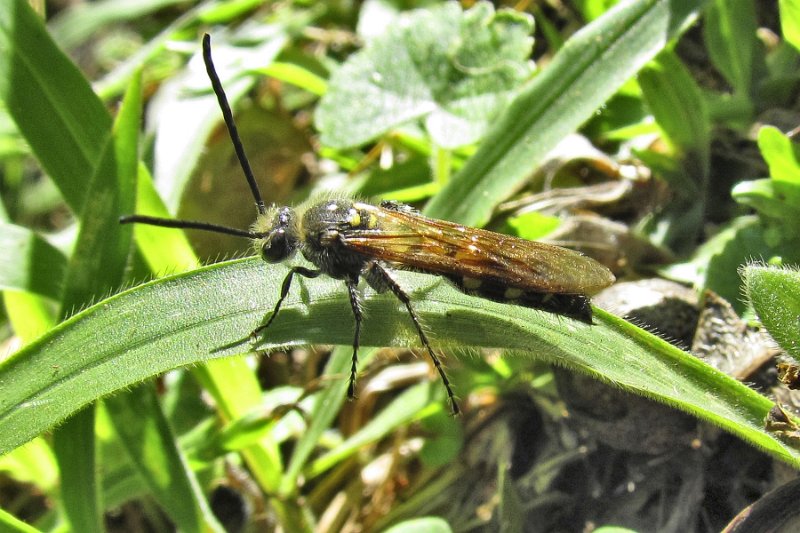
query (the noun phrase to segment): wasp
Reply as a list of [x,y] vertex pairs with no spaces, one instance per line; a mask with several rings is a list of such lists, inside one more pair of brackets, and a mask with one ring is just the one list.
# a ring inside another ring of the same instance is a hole
[[403,269],[443,276],[465,293],[497,301],[513,303],[563,315],[591,324],[592,316],[589,296],[612,284],[616,279],[607,268],[592,259],[572,250],[426,217],[410,206],[386,201],[376,205],[345,198],[330,198],[303,209],[281,206],[265,207],[234,122],[231,109],[211,57],[210,36],[203,37],[204,62],[238,158],[255,200],[259,216],[248,231],[202,222],[166,219],[139,215],[122,216],[120,223],[140,223],[166,227],[197,229],[250,238],[258,255],[269,264],[292,259],[298,251],[315,268],[292,266],[282,283],[279,298],[267,320],[251,333],[254,341],[276,318],[296,276],[312,278],[324,275],[344,281],[355,321],[352,361],[347,394],[350,399],[355,397],[359,342],[363,318],[359,283],[362,278],[378,293],[390,291],[405,307],[422,344],[432,361],[445,387],[452,412],[458,415],[459,409],[448,377],[423,328],[409,296],[392,276],[392,270]]

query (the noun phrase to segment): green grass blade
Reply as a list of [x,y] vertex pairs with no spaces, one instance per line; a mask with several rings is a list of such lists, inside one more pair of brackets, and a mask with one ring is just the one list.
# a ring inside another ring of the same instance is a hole
[[[242,358],[228,358],[197,367],[194,371],[195,376],[212,396],[224,420],[233,421],[246,414],[261,403],[261,391],[255,375]],[[139,249],[153,272],[159,273],[196,268],[198,262],[183,232],[152,226],[137,224],[133,229]],[[280,452],[275,442],[268,437],[245,450],[243,454],[261,487],[268,493],[276,492],[282,472]],[[139,172],[137,199],[137,213],[163,217],[170,216],[154,188],[149,173],[142,165]]]
[[[678,151],[682,170],[667,178],[675,193],[668,206],[651,221],[649,226],[659,226],[665,229],[659,233],[659,243],[677,251],[685,250],[696,241],[704,219],[710,167],[710,136],[711,126],[707,109],[699,88],[679,58],[674,52],[668,50],[661,53],[639,73],[638,79],[643,95],[661,130]],[[666,224],[661,221],[680,221]]]
[[[79,236],[67,269],[61,315],[70,313],[73,309],[84,307],[94,299],[110,292],[121,285],[132,235],[130,228],[123,228],[117,222],[121,215],[133,210],[135,189],[134,184],[138,162],[138,134],[141,112],[141,78],[136,76],[128,89],[115,124],[113,137],[107,142],[100,161],[87,188],[87,200],[80,214],[81,224]],[[97,479],[98,469],[95,451],[95,406],[87,406],[54,432],[53,440],[62,480],[65,486],[82,487],[81,491],[64,491],[63,496],[64,508],[71,527],[77,531],[102,531],[102,507]]]
[[0,97],[41,164],[57,185],[68,205],[76,214],[81,211],[87,194],[86,181],[95,171],[110,133],[112,122],[108,113],[78,69],[55,44],[47,33],[42,22],[25,0],[9,0],[0,6],[0,69]]
[[0,509],[0,529],[9,533],[37,533],[41,531],[33,527],[18,519],[1,508]]
[[60,300],[61,288],[61,280],[66,267],[66,261],[63,254],[32,230],[12,224],[0,223],[0,273],[0,288],[33,293],[56,300]]
[[[153,282],[112,297],[68,320],[0,365],[0,384],[5,392],[0,401],[0,452],[8,450],[34,437],[88,402],[172,368],[244,351],[249,333],[271,311],[287,266],[266,266],[256,258],[220,264]],[[720,426],[788,462],[800,465],[800,453],[762,430],[763,421],[773,402],[654,336],[598,309],[595,327],[539,311],[467,297],[441,279],[416,273],[397,273],[398,282],[410,293],[420,315],[434,336],[434,344],[499,347],[524,356],[537,357],[584,372],[684,410]],[[287,299],[280,317],[272,325],[263,341],[264,350],[314,343],[350,345],[352,329],[342,327],[342,316],[350,316],[349,304],[341,281],[323,278],[299,282]],[[365,346],[417,345],[417,339],[406,313],[391,295],[370,295],[366,300]]]
[[379,439],[416,418],[424,407],[429,404],[432,398],[436,398],[438,390],[431,388],[441,385],[435,382],[430,382],[419,384],[406,390],[395,399],[384,409],[366,424],[356,433],[336,447],[315,460],[310,466],[307,472],[309,478],[317,476],[350,456],[362,447]]
[[82,307],[96,298],[119,288],[122,282],[132,237],[131,227],[118,224],[120,216],[133,211],[135,203],[135,184],[138,162],[138,136],[142,105],[141,88],[141,77],[137,76],[132,80],[115,124],[113,136],[106,145],[100,163],[87,187],[88,199],[80,213],[81,229],[65,276],[65,292],[62,303],[62,311],[69,313],[72,309]]
[[31,293],[12,291],[3,291],[3,302],[10,322],[16,335],[25,343],[37,338],[56,324],[56,311],[52,303],[45,298]]
[[222,532],[223,528],[218,524],[205,499],[194,475],[188,468],[160,406],[153,385],[148,383],[107,399],[106,406],[112,416],[112,422],[121,442],[149,489],[181,531],[213,531]]
[[74,4],[60,12],[48,25],[50,32],[61,45],[66,48],[77,47],[86,40],[92,37],[95,32],[102,31],[106,27],[143,17],[182,2],[179,0],[141,0],[133,2],[108,0],[98,2]]
[[[261,392],[256,377],[245,361],[240,358],[229,358],[224,360],[211,361],[194,369],[194,376],[213,397],[223,419],[232,422],[261,404]],[[159,274],[195,268],[198,262],[183,232],[165,228],[138,224],[133,227],[138,247],[152,271]],[[282,472],[280,452],[276,443],[267,436],[257,444],[241,452],[254,473],[256,479],[266,493],[276,493]],[[137,196],[137,213],[168,218],[167,209],[155,190],[149,172],[140,165]],[[275,507],[283,504],[278,502]]]
[[753,67],[759,46],[757,35],[758,23],[754,0],[714,0],[706,13],[704,28],[704,35],[708,52],[712,61],[737,93],[750,94],[752,85],[756,82]]
[[[298,489],[298,479],[306,465],[309,458],[316,449],[320,438],[331,426],[346,399],[347,379],[340,379],[326,388],[320,393],[311,416],[308,428],[299,439],[293,451],[292,456],[281,481],[280,492],[281,496],[288,497],[296,494]],[[339,346],[334,350],[326,366],[324,374],[328,376],[345,376],[349,373],[352,357],[352,347]],[[358,356],[363,365],[374,355],[374,351],[363,350]]]
[[61,483],[64,487],[80,487],[81,490],[64,491],[61,498],[66,520],[73,531],[102,532],[102,509],[101,496],[97,477],[98,469],[96,450],[96,441],[94,437],[95,423],[95,404],[85,407],[70,417],[67,422],[53,432],[53,449],[58,463]]
[[673,144],[685,154],[690,154],[698,159],[696,172],[704,170],[708,165],[711,126],[707,109],[699,87],[677,55],[671,51],[664,51],[640,72],[638,80],[648,105],[659,125]]

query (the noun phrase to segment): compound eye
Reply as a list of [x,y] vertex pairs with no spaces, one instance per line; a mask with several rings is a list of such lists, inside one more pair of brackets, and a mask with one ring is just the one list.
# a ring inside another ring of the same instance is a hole
[[261,255],[264,260],[269,263],[278,263],[288,258],[294,253],[294,248],[287,237],[286,233],[283,229],[279,229],[265,239],[261,247]]

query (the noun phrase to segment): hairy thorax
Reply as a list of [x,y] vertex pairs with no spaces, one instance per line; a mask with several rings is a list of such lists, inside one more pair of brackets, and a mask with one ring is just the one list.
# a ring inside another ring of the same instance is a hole
[[300,230],[304,237],[301,250],[306,259],[331,276],[339,279],[356,277],[361,274],[370,259],[363,255],[345,248],[340,237],[353,229],[366,230],[375,229],[377,224],[374,214],[359,207],[360,203],[345,199],[332,199],[308,208],[302,217]]

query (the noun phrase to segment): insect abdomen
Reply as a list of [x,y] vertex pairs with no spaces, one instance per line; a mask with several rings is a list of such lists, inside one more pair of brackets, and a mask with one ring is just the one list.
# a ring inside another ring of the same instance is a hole
[[502,303],[508,303],[541,310],[575,318],[588,324],[592,324],[592,313],[589,298],[583,295],[575,294],[564,294],[536,292],[509,286],[500,281],[489,278],[482,279],[453,276],[447,276],[461,291],[471,296],[475,296]]

